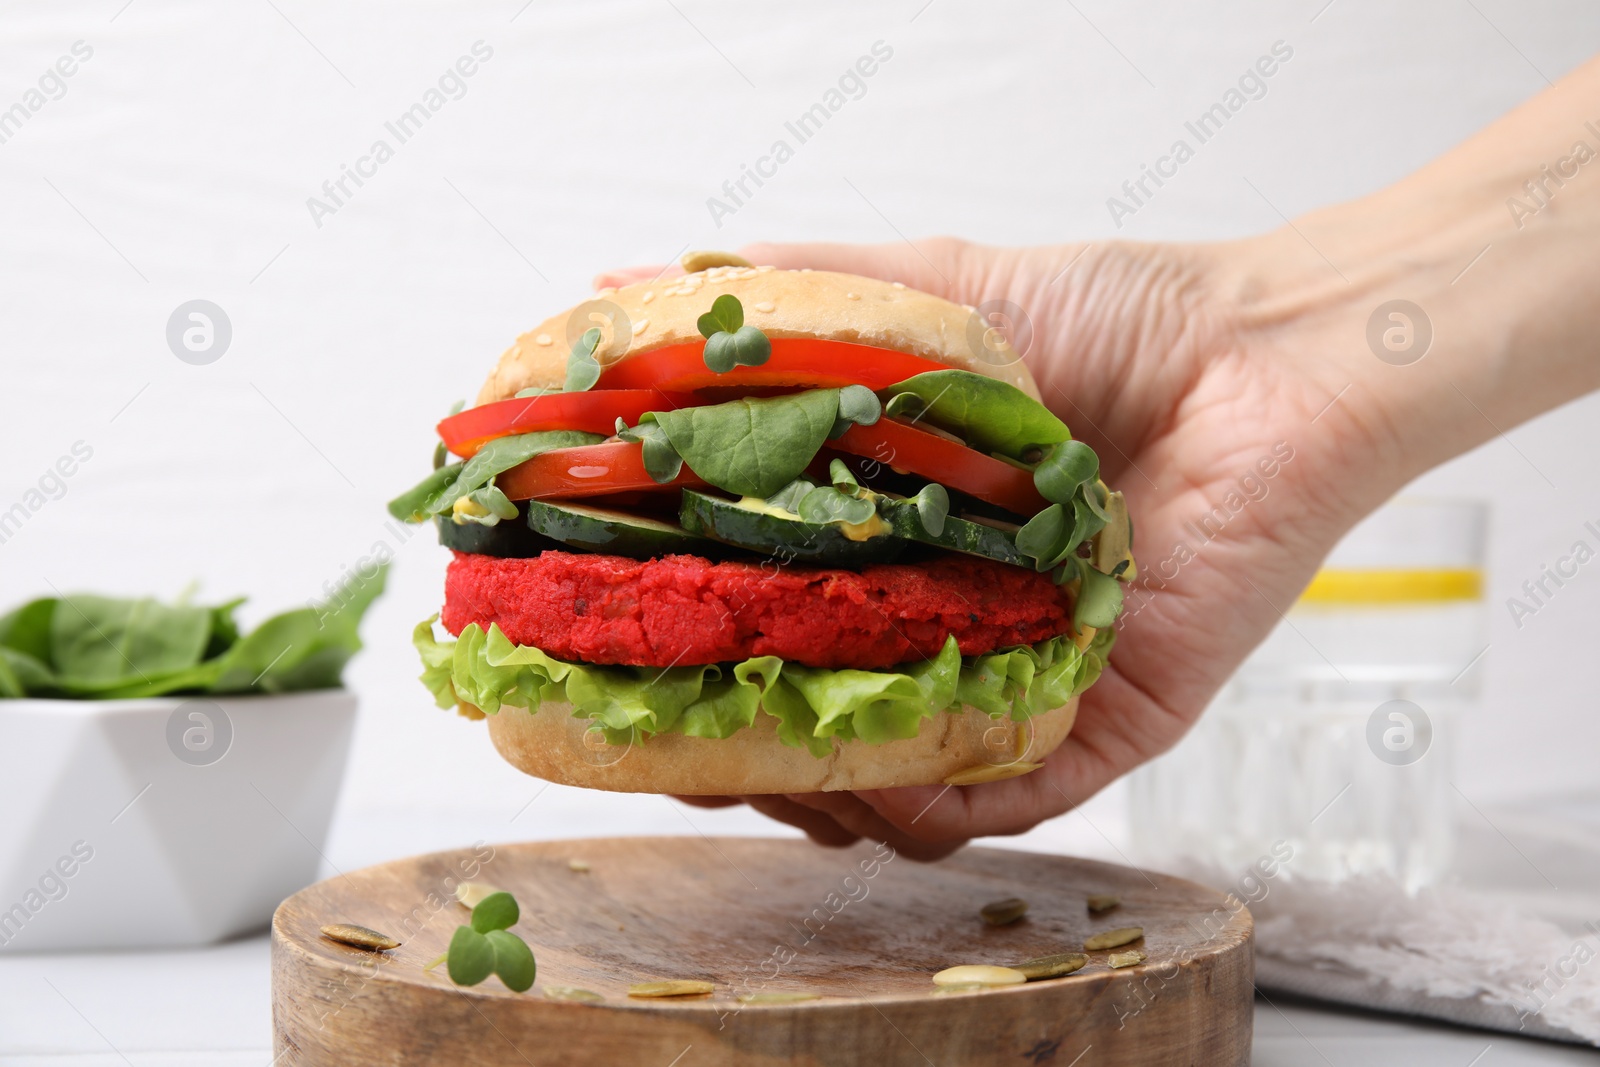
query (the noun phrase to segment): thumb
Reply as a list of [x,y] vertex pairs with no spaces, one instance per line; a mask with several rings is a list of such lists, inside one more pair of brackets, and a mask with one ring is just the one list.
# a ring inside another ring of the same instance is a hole
[[979,303],[989,249],[952,238],[936,238],[913,243],[908,241],[874,245],[834,243],[760,243],[747,246],[740,251],[752,263],[790,269],[808,268],[854,274],[895,282],[963,304]]

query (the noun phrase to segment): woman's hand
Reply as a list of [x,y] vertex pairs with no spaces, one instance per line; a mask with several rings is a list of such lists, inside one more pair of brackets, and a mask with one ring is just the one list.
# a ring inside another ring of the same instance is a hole
[[[1600,89],[1600,62],[1593,62],[1404,182],[1364,200],[1313,213],[1276,232],[1246,241],[1190,246],[1119,243],[999,250],[946,239],[881,246],[762,245],[744,250],[753,262],[848,272],[895,280],[969,306],[1004,300],[1024,311],[1033,335],[1025,356],[1047,404],[1100,455],[1104,480],[1124,492],[1134,521],[1137,571],[1106,673],[1083,695],[1075,728],[1038,772],[990,784],[728,799],[684,798],[709,807],[743,801],[831,846],[874,837],[915,858],[938,858],[976,836],[1020,833],[1072,807],[1179,740],[1224,682],[1294,601],[1328,551],[1349,527],[1421,472],[1544,410],[1600,386],[1600,309],[1591,296],[1600,265],[1600,179],[1567,182],[1532,216],[1506,217],[1505,201],[1549,160],[1563,157]],[[1384,359],[1369,337],[1387,301],[1411,300],[1431,333],[1432,349]],[[600,286],[658,274],[654,268],[604,275]]]
[[[1325,552],[1362,511],[1394,487],[1371,484],[1363,495],[1327,483],[1329,463],[1372,464],[1387,446],[1330,402],[1349,379],[1331,362],[1294,358],[1253,337],[1215,281],[1216,250],[1117,245],[1004,250],[942,239],[913,246],[767,245],[744,250],[753,262],[841,271],[894,280],[969,306],[1005,300],[1027,315],[1033,339],[1024,355],[1049,406],[1100,455],[1106,483],[1125,492],[1134,522],[1140,578],[1129,591],[1117,646],[1103,677],[1083,695],[1074,731],[1036,773],[984,785],[739,798],[826,844],[845,845],[863,836],[886,840],[908,855],[934,859],[976,836],[1021,832],[1072,807],[1178,740],[1224,680],[1294,599]],[[637,275],[622,271],[599,280],[622,285]]]

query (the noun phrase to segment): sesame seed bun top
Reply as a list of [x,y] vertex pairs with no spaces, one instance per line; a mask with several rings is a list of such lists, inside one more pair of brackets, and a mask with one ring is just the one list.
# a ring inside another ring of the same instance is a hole
[[774,338],[809,338],[849,342],[899,351],[1008,382],[1038,399],[1038,388],[1015,350],[970,308],[891,282],[835,272],[782,270],[769,266],[718,266],[681,276],[603,291],[590,301],[556,315],[521,336],[503,354],[475,400],[480,405],[508,398],[527,388],[559,389],[565,380],[567,358],[573,341],[593,325],[602,328],[602,341],[596,355],[603,367],[669,346],[702,340],[696,321],[720,294],[731,293],[741,301],[746,322]]

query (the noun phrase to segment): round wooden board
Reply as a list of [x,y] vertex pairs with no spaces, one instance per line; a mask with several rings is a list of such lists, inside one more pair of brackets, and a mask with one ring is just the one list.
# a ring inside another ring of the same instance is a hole
[[[1168,876],[1085,860],[993,849],[967,849],[935,865],[918,865],[880,845],[828,851],[798,840],[687,837],[558,841],[461,849],[388,863],[319,883],[284,901],[274,917],[272,939],[275,1067],[529,1067],[712,1067],[777,1064],[970,1067],[993,1064],[1099,1067],[1136,1064],[1244,1066],[1250,1058],[1253,981],[1251,917],[1237,900]],[[539,974],[534,990],[516,995],[494,978],[471,989],[456,989],[441,968],[425,971],[469,913],[452,896],[459,880],[484,882],[514,893],[523,910],[515,931],[535,949]],[[961,963],[1003,963],[1077,950],[1092,932],[1141,925],[1146,963],[1113,971],[1100,951],[1083,970],[1065,978],[974,992],[935,994],[931,974]],[[368,926],[405,942],[399,949],[377,955],[330,942],[319,935],[321,925],[340,922]],[[711,997],[647,1001],[626,996],[631,983],[660,979],[709,979],[718,989]],[[1026,918],[1008,927],[989,927],[977,915],[982,904],[1015,895],[1030,902]],[[739,995],[779,991],[819,993],[819,1000],[788,1004],[742,1004]],[[554,1000],[541,995],[546,986],[575,986],[603,995],[601,1004]],[[1098,892],[1118,895],[1121,905],[1100,917],[1088,914],[1084,898]]]

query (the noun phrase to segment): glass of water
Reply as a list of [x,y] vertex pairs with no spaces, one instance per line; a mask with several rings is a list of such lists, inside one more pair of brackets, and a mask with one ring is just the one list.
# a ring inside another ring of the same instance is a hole
[[1131,819],[1136,846],[1152,862],[1190,859],[1241,871],[1282,842],[1292,848],[1291,874],[1330,882],[1365,874],[1388,874],[1411,891],[1438,880],[1452,861],[1453,740],[1463,715],[1478,700],[1479,663],[1488,645],[1483,566],[1487,508],[1477,501],[1397,498],[1347,535],[1282,622],[1232,678],[1183,743],[1132,776]]

